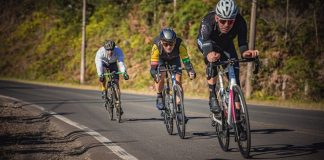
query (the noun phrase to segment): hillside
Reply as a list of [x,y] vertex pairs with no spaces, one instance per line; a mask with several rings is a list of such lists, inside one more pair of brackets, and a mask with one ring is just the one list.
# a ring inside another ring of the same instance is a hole
[[[149,61],[153,38],[157,35],[162,27],[168,26],[173,28],[184,41],[188,48],[189,53],[198,75],[194,81],[190,81],[185,74],[183,82],[186,93],[193,95],[206,95],[207,87],[205,79],[205,69],[201,55],[197,49],[196,42],[197,31],[202,17],[214,8],[218,0],[178,0],[175,15],[172,0],[142,0],[138,1],[126,0],[88,0],[87,10],[86,51],[86,84],[97,84],[96,72],[94,62],[95,53],[105,39],[113,38],[125,53],[126,63],[130,77],[128,82],[122,81],[122,87],[141,91],[153,89],[153,83],[149,73]],[[0,27],[0,53],[1,57],[0,66],[0,76],[32,80],[78,83],[80,71],[82,8],[82,2],[75,0],[62,0],[42,1],[26,0],[22,1],[16,0],[2,0],[1,4]],[[318,12],[324,6],[316,0],[299,3],[290,1],[289,20],[286,26],[285,17],[286,1],[274,1],[259,0],[257,25],[256,48],[261,51],[262,69],[260,73],[253,78],[253,98],[262,99],[298,99],[319,101],[323,99],[324,87],[324,64],[323,43],[324,36],[323,21],[324,17],[322,12]],[[238,0],[240,11],[249,24],[251,2],[246,0]],[[241,84],[244,84],[245,78],[244,65],[241,71]]]

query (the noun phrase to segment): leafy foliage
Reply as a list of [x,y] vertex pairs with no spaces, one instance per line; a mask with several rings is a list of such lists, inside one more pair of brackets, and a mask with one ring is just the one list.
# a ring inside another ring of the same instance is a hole
[[[202,17],[214,9],[218,0],[177,0],[177,5],[175,9],[172,0],[87,0],[87,22],[86,35],[87,39],[86,58],[86,82],[90,84],[97,84],[97,78],[96,69],[94,63],[94,57],[97,50],[105,39],[114,39],[119,47],[125,52],[126,63],[131,79],[127,82],[122,81],[122,87],[133,89],[151,89],[153,84],[148,72],[150,53],[153,38],[157,35],[162,27],[172,27],[184,41],[199,78],[192,83],[184,73],[183,84],[186,92],[203,95],[207,93],[204,71],[205,67],[200,53],[197,49],[196,40],[197,33]],[[0,8],[1,12],[0,37],[0,54],[2,59],[0,62],[1,76],[14,77],[25,79],[72,82],[78,83],[79,78],[81,42],[82,2],[75,0],[36,1],[30,0],[21,1],[17,0],[4,0]],[[287,98],[300,98],[318,100],[323,98],[324,85],[323,52],[323,41],[324,37],[323,26],[324,13],[319,10],[324,7],[319,0],[304,1],[300,2],[290,1],[288,15],[286,13],[286,1],[268,0],[258,0],[258,11],[256,43],[256,48],[260,50],[263,64],[262,71],[253,79],[254,95],[265,99],[278,99],[283,91],[283,80],[288,79],[286,91],[294,91],[294,95],[289,93]],[[237,0],[241,13],[249,23],[250,18],[251,0]]]

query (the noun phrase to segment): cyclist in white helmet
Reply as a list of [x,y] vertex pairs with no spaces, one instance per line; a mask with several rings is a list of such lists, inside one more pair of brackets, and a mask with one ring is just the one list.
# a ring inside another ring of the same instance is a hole
[[[124,62],[124,54],[121,49],[117,46],[113,40],[106,40],[103,45],[104,46],[100,47],[96,53],[95,60],[96,67],[98,76],[99,76],[99,83],[100,81],[102,87],[102,91],[106,90],[105,81],[104,72],[105,68],[108,68],[111,72],[115,71],[116,72],[121,71],[119,72],[124,72],[123,77],[126,80],[130,79],[129,78],[128,73],[127,75],[126,68]],[[114,74],[113,78],[117,85],[119,84],[119,76]]]
[[[202,19],[197,39],[198,47],[201,52],[202,52],[206,66],[206,72],[210,95],[209,98],[210,111],[216,114],[220,113],[220,108],[217,99],[215,91],[216,83],[216,78],[217,72],[216,67],[210,69],[208,64],[213,62],[226,60],[229,58],[238,58],[233,41],[236,36],[238,36],[238,45],[242,58],[255,58],[258,54],[257,50],[248,50],[247,33],[247,26],[246,22],[243,17],[239,14],[239,10],[234,0],[220,0],[217,4],[214,11],[209,13]],[[239,65],[237,62],[234,67],[235,67],[235,76],[239,86],[240,85],[239,74]],[[235,98],[236,109],[240,107],[237,96]]]

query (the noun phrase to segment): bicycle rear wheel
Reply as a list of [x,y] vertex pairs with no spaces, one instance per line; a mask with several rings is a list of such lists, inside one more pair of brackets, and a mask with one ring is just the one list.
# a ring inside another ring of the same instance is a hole
[[[173,96],[174,104],[173,102],[174,108],[174,112],[176,115],[176,122],[178,133],[181,139],[184,139],[185,137],[185,133],[186,125],[185,121],[186,121],[183,99],[183,97],[182,90],[180,86],[176,84],[174,88],[173,89]],[[176,99],[179,98],[178,100]]]
[[165,88],[162,92],[163,96],[163,103],[165,106],[165,110],[163,111],[164,113],[164,121],[168,134],[171,135],[173,134],[173,120],[171,106],[172,104],[169,102],[171,101],[170,96],[166,89]]
[[116,110],[116,114],[117,120],[120,124],[121,120],[122,112],[121,106],[120,91],[117,85],[115,84],[113,84],[113,94],[114,92],[113,96],[115,101],[114,100],[114,105]]
[[[248,111],[245,99],[243,94],[239,86],[233,86],[234,95],[238,96],[240,103],[240,110],[237,110],[238,113],[239,111],[240,116],[239,120],[236,120],[235,127],[235,133],[238,145],[240,152],[244,158],[249,158],[250,149],[251,145],[251,141],[250,126]],[[245,133],[245,136],[241,136],[240,135],[241,133]]]

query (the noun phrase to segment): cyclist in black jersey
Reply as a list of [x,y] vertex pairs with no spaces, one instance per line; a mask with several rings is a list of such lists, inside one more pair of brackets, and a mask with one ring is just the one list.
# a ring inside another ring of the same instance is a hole
[[[249,50],[247,44],[247,26],[246,22],[243,17],[239,13],[238,8],[234,0],[220,0],[217,4],[214,11],[207,14],[203,19],[201,23],[197,40],[199,50],[202,52],[206,66],[206,70],[207,80],[209,87],[210,96],[209,97],[209,104],[211,112],[217,114],[221,111],[217,101],[216,92],[215,94],[216,78],[217,72],[216,68],[209,68],[209,63],[219,61],[226,60],[229,58],[238,58],[233,41],[236,36],[238,36],[238,44],[241,55],[241,57],[246,58],[255,58],[258,54],[258,50]],[[240,85],[239,76],[239,65],[237,62],[235,65],[235,75],[238,85]],[[240,108],[239,102],[236,97],[235,104],[236,108]]]

